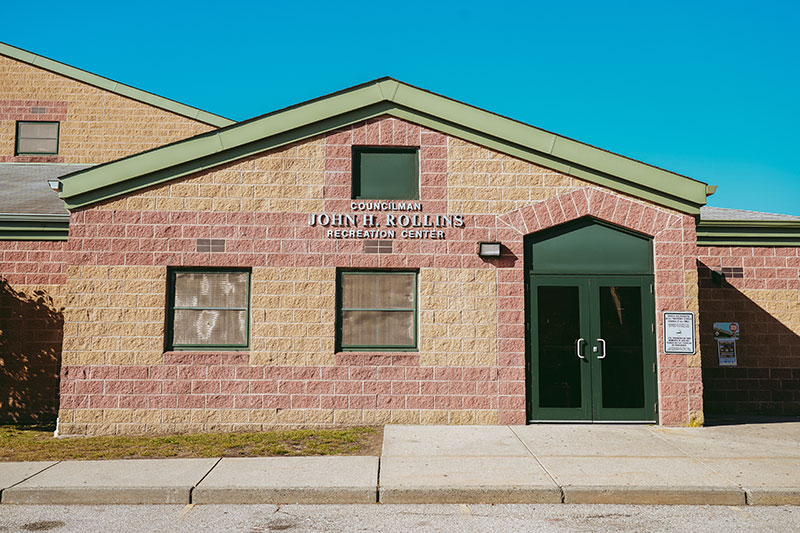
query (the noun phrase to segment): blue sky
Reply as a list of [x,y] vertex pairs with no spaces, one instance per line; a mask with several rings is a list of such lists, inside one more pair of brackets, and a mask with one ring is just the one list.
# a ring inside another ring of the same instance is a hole
[[800,153],[797,129],[800,115],[800,3],[791,1],[548,2],[443,2],[410,0],[405,2],[197,2],[37,2],[35,11],[18,2],[4,6],[0,27],[0,40],[90,71],[234,119],[248,118],[386,75],[533,125],[720,186],[709,205],[800,215]]

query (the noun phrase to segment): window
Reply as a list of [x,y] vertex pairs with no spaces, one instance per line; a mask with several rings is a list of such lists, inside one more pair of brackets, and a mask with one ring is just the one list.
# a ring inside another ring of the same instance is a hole
[[417,273],[405,271],[339,271],[338,318],[338,348],[342,350],[414,350],[417,346]]
[[194,349],[238,349],[247,348],[249,344],[249,313],[250,271],[241,269],[196,269],[176,268],[169,270],[166,348],[179,350]]
[[17,121],[17,132],[16,155],[54,155],[58,153],[59,133],[59,122]]
[[357,199],[419,199],[419,175],[418,148],[378,147],[353,147],[353,179],[352,198]]

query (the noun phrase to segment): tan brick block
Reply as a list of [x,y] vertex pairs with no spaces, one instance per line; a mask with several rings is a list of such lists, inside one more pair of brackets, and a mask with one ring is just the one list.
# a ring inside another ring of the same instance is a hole
[[301,424],[305,422],[306,418],[306,414],[307,410],[299,409],[279,409],[277,412],[277,419],[279,423],[297,424]]
[[449,423],[449,419],[448,412],[444,410],[421,410],[420,413],[420,423],[430,425],[445,425]]
[[311,424],[333,424],[334,420],[334,411],[331,409],[315,409],[306,411],[306,418],[305,422]]
[[59,425],[65,423],[72,423],[74,420],[75,410],[71,409],[59,409],[58,413],[58,417]]
[[116,365],[132,365],[136,363],[136,356],[135,352],[112,352],[107,354],[105,360],[105,364]]
[[86,435],[92,436],[109,435],[113,435],[117,434],[117,429],[116,424],[111,424],[101,423],[93,424],[86,424]]
[[497,411],[481,410],[479,411],[475,411],[475,419],[474,424],[483,425],[497,425],[499,422],[498,415]]
[[461,410],[457,411],[450,411],[449,416],[449,423],[456,425],[463,425],[467,424],[470,425],[476,423],[476,415],[475,411],[467,410]]
[[249,417],[250,421],[254,423],[269,424],[273,424],[277,422],[278,418],[276,409],[254,409],[249,411]]
[[87,424],[65,423],[59,425],[59,434],[63,436],[82,436],[87,434]]
[[219,418],[221,422],[226,423],[247,423],[249,416],[249,411],[244,409],[220,409],[219,412]]
[[161,414],[162,420],[164,424],[176,424],[191,420],[193,415],[193,411],[188,409],[162,409]]
[[362,412],[361,410],[346,410],[334,410],[334,423],[342,425],[358,425],[363,423]]
[[420,424],[420,410],[391,410],[391,423],[396,424]]
[[362,412],[362,419],[364,424],[369,425],[383,425],[391,423],[391,410],[377,410],[379,409],[371,410],[367,409]]
[[479,367],[488,367],[495,366],[498,364],[496,343],[495,346],[490,347],[487,351],[482,353],[480,352],[475,354],[473,365]]

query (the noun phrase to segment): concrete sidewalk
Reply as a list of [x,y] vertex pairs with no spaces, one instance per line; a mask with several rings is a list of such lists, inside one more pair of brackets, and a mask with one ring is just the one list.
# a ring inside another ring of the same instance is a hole
[[627,425],[440,426],[386,426],[382,457],[300,457],[0,463],[0,503],[39,504],[186,503],[524,503],[632,503],[651,504],[800,505],[800,422],[692,428],[668,428]]

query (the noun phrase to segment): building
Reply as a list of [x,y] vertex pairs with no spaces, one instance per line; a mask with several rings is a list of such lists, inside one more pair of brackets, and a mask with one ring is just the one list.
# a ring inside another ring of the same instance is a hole
[[133,154],[233,123],[229,120],[134,88],[5,44],[0,42],[0,182],[3,192],[0,196],[0,366],[0,420],[48,419],[55,416],[58,406],[58,388],[63,330],[63,289],[66,279],[64,254],[68,249],[69,212],[49,186],[62,175]]
[[[177,137],[122,154],[99,145],[97,151],[115,160],[74,160],[97,166],[74,168],[61,175],[59,196],[69,213],[69,239],[53,242],[19,234],[8,245],[1,273],[23,261],[57,273],[39,297],[26,286],[32,278],[6,275],[6,290],[37,299],[53,361],[61,344],[58,417],[63,434],[133,433],[259,429],[277,425],[417,423],[517,424],[555,420],[652,422],[668,425],[702,425],[705,414],[800,414],[800,218],[705,207],[715,187],[385,78],[232,125],[214,117]],[[3,327],[7,345],[20,338]]]

